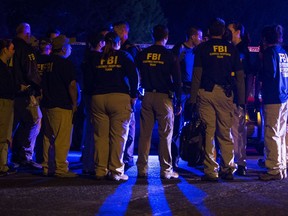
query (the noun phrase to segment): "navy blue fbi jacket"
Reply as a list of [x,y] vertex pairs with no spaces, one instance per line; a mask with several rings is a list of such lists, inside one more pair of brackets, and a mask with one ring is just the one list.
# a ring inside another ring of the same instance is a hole
[[260,78],[263,82],[262,86],[263,94],[263,104],[278,104],[286,102],[288,99],[288,56],[286,51],[279,45],[276,46],[272,46],[265,49],[263,53],[263,70],[261,74],[260,73]]
[[169,91],[175,92],[178,103],[181,101],[181,76],[179,62],[176,56],[174,56],[172,52],[167,49],[163,46],[159,45],[153,45],[140,52],[136,59],[136,63],[138,68],[140,72],[141,82],[141,87],[145,89],[145,91],[154,91],[162,93],[169,93]]
[[136,67],[133,59],[131,55],[127,52],[119,50],[115,50],[113,54],[107,59],[102,58],[103,55],[95,55],[93,59],[91,59],[91,64],[92,74],[91,74],[93,86],[91,89],[93,95],[101,94],[114,93],[124,93],[129,94],[131,98],[136,98],[138,91],[138,75]]
[[231,81],[231,72],[236,72],[244,69],[241,64],[239,54],[234,45],[231,44],[221,39],[211,39],[204,43],[200,44],[198,48],[195,56],[194,67],[202,67],[203,70],[200,88],[204,88],[205,90],[212,91],[215,84],[220,85],[229,85]]
[[18,90],[20,90],[20,84],[29,85],[30,85],[30,91],[18,92],[17,94],[18,96],[23,95],[32,94],[36,96],[40,96],[40,85],[41,79],[38,73],[37,68],[37,64],[35,54],[33,49],[31,45],[25,42],[23,39],[17,37],[12,40],[15,47],[15,53],[13,57],[13,68],[15,76],[15,80]]

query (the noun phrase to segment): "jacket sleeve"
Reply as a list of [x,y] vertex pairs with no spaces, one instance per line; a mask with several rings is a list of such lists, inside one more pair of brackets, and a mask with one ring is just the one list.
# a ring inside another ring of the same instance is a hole
[[202,67],[194,67],[193,72],[193,76],[191,86],[191,92],[190,96],[189,103],[195,104],[197,99],[198,91],[200,87],[202,75]]
[[130,54],[125,56],[125,70],[129,81],[130,89],[130,97],[133,98],[137,98],[138,96],[138,89],[139,81],[138,72],[132,56]]
[[19,90],[21,84],[26,84],[24,80],[24,75],[22,70],[23,66],[24,58],[23,60],[23,55],[22,53],[23,51],[20,47],[19,49],[15,49],[15,53],[13,57],[13,68],[15,80],[16,85]]
[[177,103],[181,103],[181,84],[182,86],[181,78],[181,74],[179,61],[177,57],[175,56],[173,56],[172,74],[174,89],[177,101]]

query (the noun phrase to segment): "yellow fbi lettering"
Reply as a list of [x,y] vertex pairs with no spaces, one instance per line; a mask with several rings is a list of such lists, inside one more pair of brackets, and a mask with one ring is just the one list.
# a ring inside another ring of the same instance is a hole
[[214,46],[213,47],[213,52],[223,53],[224,51],[226,54],[227,50],[227,46],[222,46],[216,45]]
[[161,59],[161,54],[157,53],[147,53],[146,58],[147,59],[142,62],[148,64],[153,67],[154,67],[158,65],[159,64],[164,64],[163,60],[162,62]]
[[217,56],[215,57],[223,59],[226,56],[231,56],[231,53],[228,52],[228,50],[227,46],[219,45],[214,45],[213,48],[213,52],[210,53],[210,56]]
[[118,61],[118,56],[113,56],[109,57],[106,61],[105,59],[101,59],[101,60],[100,64],[103,65],[106,63],[108,65],[116,65]]
[[146,59],[148,60],[152,60],[157,61],[158,60],[159,61],[161,57],[161,54],[155,53],[147,53],[147,55]]
[[115,68],[121,68],[121,66],[122,65],[118,64],[118,56],[113,56],[109,57],[106,61],[106,59],[101,59],[100,64],[101,65],[95,66],[100,69],[104,69],[106,71],[112,71],[114,67]]

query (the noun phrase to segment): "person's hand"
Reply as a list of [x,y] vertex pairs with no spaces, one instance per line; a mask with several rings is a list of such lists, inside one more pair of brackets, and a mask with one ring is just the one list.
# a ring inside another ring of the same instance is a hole
[[40,102],[42,99],[42,95],[38,96],[37,95],[36,99],[38,103],[39,105],[40,103]]
[[131,107],[133,110],[134,112],[134,108],[137,101],[137,98],[132,98],[130,99]]
[[238,107],[243,109],[244,111],[246,107],[245,108],[245,104],[239,104]]
[[78,104],[73,104],[72,107],[72,124],[75,124],[76,120],[77,105]]
[[238,116],[241,120],[241,118],[245,119],[246,107],[247,106],[240,104],[242,105],[238,105],[237,110],[238,108]]
[[179,104],[178,103],[175,107],[174,114],[177,116],[181,114],[182,110],[182,106]]
[[77,110],[77,104],[73,104],[75,105],[72,105],[72,110],[73,116]]
[[20,86],[20,90],[21,92],[25,91],[29,89],[30,85],[25,85],[21,84]]

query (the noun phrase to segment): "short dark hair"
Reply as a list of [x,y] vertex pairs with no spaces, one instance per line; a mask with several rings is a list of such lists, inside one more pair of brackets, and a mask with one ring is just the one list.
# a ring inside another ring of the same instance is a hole
[[155,41],[159,41],[162,40],[168,36],[169,32],[168,28],[166,26],[158,24],[159,25],[156,25],[153,29],[153,37]]
[[242,38],[245,32],[245,29],[243,24],[239,22],[234,21],[230,23],[228,23],[234,27],[232,28],[236,31],[239,30],[240,32],[240,34],[241,38]]
[[235,31],[239,31],[238,30],[240,31],[240,35],[241,39],[244,43],[249,44],[250,42],[250,37],[248,33],[245,29],[245,28],[243,24],[239,22],[234,21],[230,23],[229,24],[229,25],[233,25],[232,26]]
[[225,32],[225,21],[223,19],[219,18],[214,18],[211,22],[209,28],[209,32],[210,36],[222,36]]
[[199,34],[198,33],[198,31],[203,31],[201,29],[195,26],[190,26],[192,27],[189,27],[186,33],[186,37],[188,38],[192,36],[193,35]]
[[0,39],[0,51],[1,51],[5,48],[7,48],[7,50],[12,43],[12,40],[10,39]]
[[281,43],[283,39],[283,27],[280,25],[268,25],[270,26],[265,26],[262,31],[262,37],[268,45],[269,44],[274,44]]
[[126,26],[128,29],[129,32],[130,27],[128,22],[124,21],[119,21],[114,23],[113,24],[113,29],[115,27]]

